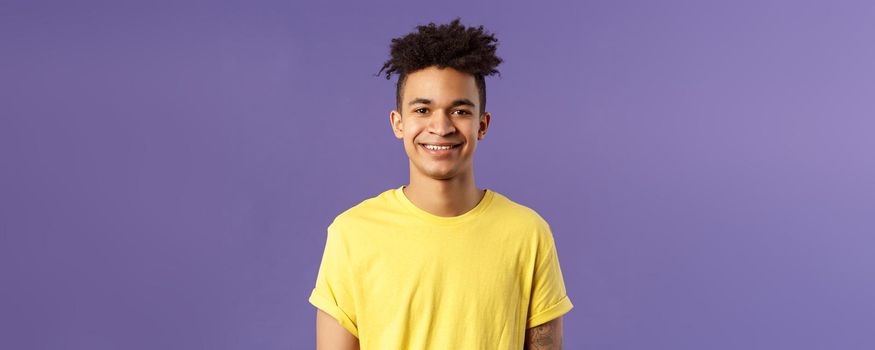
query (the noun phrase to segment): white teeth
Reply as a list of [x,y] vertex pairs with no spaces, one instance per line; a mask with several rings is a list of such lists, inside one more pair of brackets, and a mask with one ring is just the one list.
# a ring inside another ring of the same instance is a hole
[[427,148],[433,150],[446,150],[452,148],[452,146],[443,146],[427,145],[423,145]]

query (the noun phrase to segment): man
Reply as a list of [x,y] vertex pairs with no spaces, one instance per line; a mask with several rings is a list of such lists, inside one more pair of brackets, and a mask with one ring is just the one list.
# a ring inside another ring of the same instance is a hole
[[495,37],[480,28],[463,27],[457,18],[449,24],[418,26],[418,31],[392,40],[391,57],[383,66],[387,80],[394,71],[399,74],[396,90],[396,109],[389,114],[392,131],[402,143],[409,159],[410,183],[369,198],[338,215],[328,227],[325,248],[310,302],[317,307],[317,348],[321,350],[364,349],[562,349],[562,316],[573,308],[566,291],[550,226],[537,212],[489,189],[478,189],[474,179],[473,158],[478,143],[485,137],[492,116],[485,109],[485,76],[492,75],[502,60],[495,55]]

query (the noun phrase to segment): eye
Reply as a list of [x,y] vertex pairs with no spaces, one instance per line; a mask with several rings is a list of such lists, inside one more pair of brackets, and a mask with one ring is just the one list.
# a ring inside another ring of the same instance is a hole
[[417,108],[419,109],[415,109],[414,112],[417,113],[424,113],[426,112],[421,112],[419,111],[427,110],[427,108]]
[[465,110],[457,110],[453,112],[461,112],[461,114],[466,114],[464,115],[470,114],[471,114],[471,113]]

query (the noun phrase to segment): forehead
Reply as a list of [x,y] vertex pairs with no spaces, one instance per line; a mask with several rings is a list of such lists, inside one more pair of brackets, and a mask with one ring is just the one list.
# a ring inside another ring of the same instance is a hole
[[478,93],[474,76],[457,70],[450,67],[440,68],[434,66],[416,71],[407,75],[402,94],[405,102],[418,98],[426,98],[434,101],[438,104],[444,103],[461,98],[467,98],[473,101],[477,101]]

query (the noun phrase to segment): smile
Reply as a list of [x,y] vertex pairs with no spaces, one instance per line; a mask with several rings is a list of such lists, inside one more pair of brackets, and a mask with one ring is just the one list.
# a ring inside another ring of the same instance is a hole
[[417,144],[420,146],[428,153],[434,155],[445,155],[449,154],[453,152],[457,149],[460,148],[461,144],[458,144],[450,146],[442,146],[423,144]]
[[444,146],[432,145],[424,144],[423,146],[431,150],[444,150],[454,148],[458,146],[459,145]]

